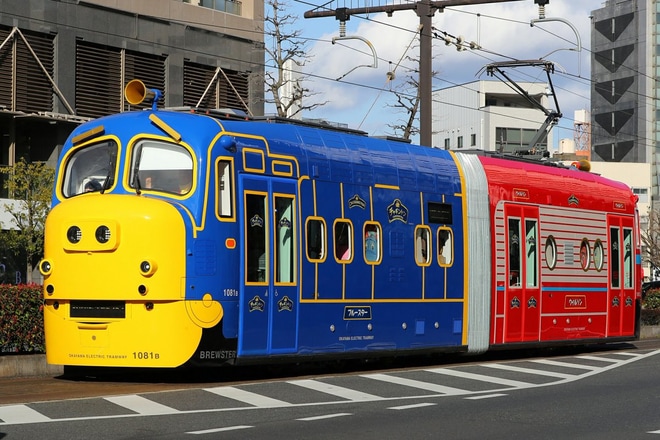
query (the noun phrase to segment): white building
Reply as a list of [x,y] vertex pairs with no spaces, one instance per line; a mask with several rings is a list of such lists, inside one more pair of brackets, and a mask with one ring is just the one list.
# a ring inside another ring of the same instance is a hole
[[[546,119],[545,113],[534,106],[505,83],[498,81],[476,81],[469,83],[438,90],[433,92],[433,146],[446,149],[456,149],[467,148],[510,153],[529,149],[529,144]],[[517,84],[545,108],[549,107],[549,100],[546,92],[548,85],[544,83],[534,83],[522,82]],[[537,144],[537,150],[547,150],[547,146],[552,144],[552,131]]]

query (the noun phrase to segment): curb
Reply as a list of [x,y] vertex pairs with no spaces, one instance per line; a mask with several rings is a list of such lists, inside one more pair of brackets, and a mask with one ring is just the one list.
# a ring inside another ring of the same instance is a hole
[[57,376],[63,374],[64,367],[60,365],[51,365],[47,363],[45,354],[34,354],[32,355],[14,355],[0,356],[0,378],[34,377],[43,376]]

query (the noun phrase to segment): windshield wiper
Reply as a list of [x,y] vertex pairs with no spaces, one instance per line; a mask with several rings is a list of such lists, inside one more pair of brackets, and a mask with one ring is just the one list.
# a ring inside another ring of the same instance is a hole
[[100,193],[103,194],[111,187],[114,180],[115,161],[116,157],[111,156],[110,159],[109,164],[109,168],[108,173],[105,179],[102,187]]
[[133,175],[134,183],[136,190],[136,194],[139,195],[141,194],[141,184],[139,176],[139,169],[141,158],[142,152],[142,148],[140,148],[137,154],[135,164],[133,170]]

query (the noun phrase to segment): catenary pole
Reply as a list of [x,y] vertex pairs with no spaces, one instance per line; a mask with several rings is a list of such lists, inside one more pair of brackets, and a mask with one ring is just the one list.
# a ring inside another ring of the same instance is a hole
[[443,0],[441,1],[419,1],[415,3],[397,4],[356,8],[341,8],[333,10],[311,10],[304,13],[304,18],[337,17],[339,12],[344,18],[353,15],[384,12],[391,16],[395,11],[406,10],[415,10],[420,20],[420,70],[419,77],[420,99],[420,145],[432,147],[432,18],[436,11],[443,12],[444,8],[455,6],[467,6],[481,4],[510,2],[523,0]]

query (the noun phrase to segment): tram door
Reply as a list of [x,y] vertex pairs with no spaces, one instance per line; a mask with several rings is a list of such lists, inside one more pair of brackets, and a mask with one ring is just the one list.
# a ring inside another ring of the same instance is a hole
[[297,348],[298,285],[297,281],[296,230],[297,226],[296,211],[296,184],[284,179],[260,178],[252,176],[242,176],[239,180],[239,190],[242,195],[239,212],[242,223],[241,257],[243,261],[241,273],[243,281],[240,294],[239,341],[239,355],[262,355],[294,352]]
[[537,207],[524,205],[506,205],[505,210],[506,269],[504,315],[504,342],[538,341],[540,337],[540,276],[538,243],[539,239],[539,212]]
[[608,255],[609,271],[608,307],[607,324],[607,336],[618,336],[635,334],[635,315],[636,311],[635,302],[635,241],[633,235],[633,218],[610,215],[608,219],[609,243]]

